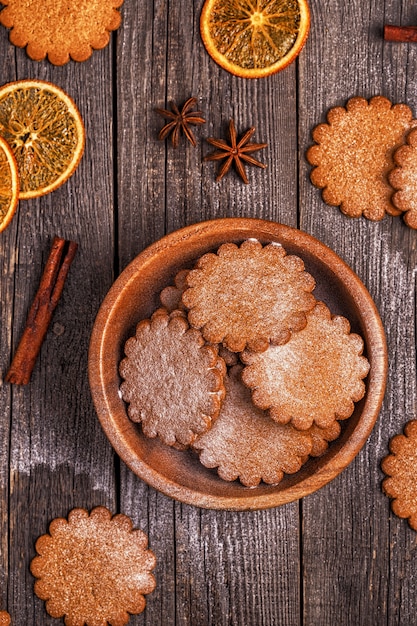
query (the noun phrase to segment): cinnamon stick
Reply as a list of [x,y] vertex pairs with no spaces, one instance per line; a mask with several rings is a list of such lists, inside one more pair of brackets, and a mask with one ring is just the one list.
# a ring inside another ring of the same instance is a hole
[[59,301],[70,266],[73,260],[78,246],[75,242],[66,240],[56,236],[53,241],[51,249],[40,283],[39,288],[29,311],[24,331],[13,359],[5,378],[6,381],[13,384],[24,385],[29,382],[38,355],[54,311]]
[[384,39],[388,41],[399,42],[417,42],[417,26],[404,26],[384,25]]

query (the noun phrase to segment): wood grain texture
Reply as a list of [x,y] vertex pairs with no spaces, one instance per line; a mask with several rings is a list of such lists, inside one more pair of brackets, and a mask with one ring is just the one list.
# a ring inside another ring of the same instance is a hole
[[[202,1],[186,4],[171,1],[154,3],[153,22],[149,7],[138,14],[132,7],[126,18],[130,23],[129,29],[118,33],[118,51],[130,48],[133,40],[142,46],[151,39],[155,53],[145,81],[141,77],[149,49],[127,67],[118,53],[118,135],[125,137],[118,152],[119,252],[121,267],[151,241],[165,233],[202,220],[228,216],[254,216],[275,219],[295,226],[297,222],[296,182],[297,178],[296,135],[295,66],[280,76],[271,77],[264,82],[247,82],[230,75],[213,63],[206,53],[199,35],[199,19]],[[185,505],[169,506],[163,496],[153,495],[165,513],[165,528],[174,529],[174,536],[158,532],[161,522],[149,519],[149,532],[152,540],[154,525],[161,544],[153,547],[163,555],[172,550],[175,560],[158,559],[163,572],[164,588],[149,599],[147,613],[136,623],[152,623],[155,615],[163,615],[168,624],[218,625],[299,623],[299,582],[298,559],[299,533],[298,504],[262,513],[263,522],[254,530],[254,514],[227,514],[227,524],[219,524],[219,513],[201,511]],[[256,127],[255,141],[267,141],[270,146],[259,154],[259,159],[268,163],[267,171],[250,168],[248,174],[252,184],[245,187],[233,171],[222,183],[215,183],[215,165],[201,161],[211,148],[203,139],[209,136],[224,137],[230,118],[234,118],[239,134],[252,125]],[[165,122],[152,111],[155,106],[167,108],[170,99],[182,104],[189,96],[195,96],[207,123],[196,130],[197,148],[187,144],[184,137],[176,151],[170,143],[157,142],[157,133]],[[273,545],[273,569],[286,571],[285,583],[277,593],[275,575],[262,573],[270,557],[266,547],[270,540]],[[137,484],[121,466],[121,502],[126,508],[134,495],[130,487]],[[135,168],[133,177],[125,173],[126,164],[140,162],[145,149],[147,169]],[[283,551],[277,549],[275,538],[281,526],[288,528]],[[140,111],[139,128],[126,133],[131,123],[132,111]],[[124,89],[126,71],[133,85],[143,84],[144,88],[133,91]],[[132,229],[128,219],[139,208],[137,226]],[[135,207],[133,197],[141,189],[140,207]],[[259,555],[259,543],[263,543],[264,550]],[[166,31],[161,39],[162,25]],[[250,589],[245,581],[251,579]]]
[[[42,199],[21,202],[11,226],[0,235],[0,373],[4,375],[16,346],[54,234],[78,241],[79,248],[28,389],[0,385],[0,608],[10,611],[14,626],[50,626],[59,622],[47,616],[43,603],[33,595],[33,579],[28,569],[37,536],[45,533],[52,518],[67,515],[71,507],[102,504],[131,516],[136,526],[146,531],[157,558],[157,589],[148,598],[146,612],[129,620],[133,626],[335,626],[414,626],[416,622],[416,533],[390,512],[389,501],[381,492],[380,460],[388,452],[388,442],[416,412],[416,288],[417,238],[398,218],[387,217],[380,223],[345,218],[338,209],[324,204],[319,191],[311,185],[304,152],[311,143],[311,131],[331,107],[344,104],[351,96],[384,94],[394,102],[407,102],[417,117],[417,45],[383,42],[383,24],[416,24],[415,3],[410,0],[311,0],[312,20],[310,37],[297,62],[281,73],[259,81],[238,79],[221,69],[208,56],[201,41],[198,22],[203,0],[124,0],[122,26],[112,37],[112,44],[83,64],[71,63],[61,68],[28,60],[25,52],[9,45],[7,30],[0,28],[0,82],[32,77],[52,81],[67,91],[76,101],[87,126],[86,152],[76,173],[64,186]],[[199,221],[225,216],[266,218],[301,228],[327,244],[357,272],[375,300],[387,332],[390,363],[388,387],[382,413],[367,444],[349,468],[320,491],[299,502],[266,511],[240,513],[204,510],[175,502],[143,483],[114,454],[96,418],[87,381],[87,351],[94,317],[115,276],[144,248],[168,232]],[[223,136],[232,117],[240,133],[255,125],[255,140],[269,143],[257,156],[269,166],[265,171],[248,167],[249,186],[244,185],[233,171],[220,183],[215,182],[215,164],[202,161],[211,148],[204,138]],[[153,111],[174,100],[180,104],[193,95],[208,122],[196,130],[197,148],[182,142],[177,150],[156,138],[164,120]]]
[[[9,346],[2,342],[2,356],[5,366],[16,346],[55,234],[78,242],[79,249],[35,367],[30,385],[24,389],[3,385],[2,390],[10,396],[10,409],[5,408],[2,426],[10,429],[10,455],[2,462],[1,477],[8,475],[9,487],[0,506],[2,512],[8,508],[8,568],[10,572],[7,590],[7,606],[15,624],[51,624],[56,621],[47,616],[43,603],[33,595],[33,578],[27,569],[33,556],[35,539],[47,530],[50,521],[57,516],[66,516],[73,506],[92,507],[100,503],[115,508],[116,499],[113,453],[99,426],[91,402],[87,376],[87,354],[90,331],[102,296],[113,280],[113,194],[111,121],[112,117],[112,53],[110,47],[83,65],[70,64],[56,69],[46,62],[39,64],[29,60],[24,51],[12,48],[14,76],[19,79],[35,77],[56,83],[71,95],[79,107],[86,126],[87,138],[86,152],[75,175],[62,187],[44,198],[20,202],[17,215],[9,231],[0,243],[5,270],[0,284],[9,286],[9,297],[1,303],[8,320]],[[1,30],[1,46],[6,54],[10,49],[6,31]]]
[[[308,179],[309,169],[302,158],[300,165],[301,226],[332,247],[356,271],[370,291],[380,311],[388,336],[390,363],[389,386],[384,409],[368,444],[349,468],[324,490],[303,501],[304,620],[306,624],[321,623],[359,624],[405,623],[390,606],[391,598],[397,598],[413,581],[404,577],[404,567],[398,564],[411,549],[403,544],[404,553],[389,551],[392,544],[388,501],[381,493],[380,459],[386,454],[390,434],[401,428],[414,403],[415,360],[414,297],[415,235],[406,228],[400,218],[387,218],[379,223],[345,218],[338,209],[323,204],[318,190],[313,188]],[[393,12],[398,3],[382,3],[332,2],[314,4],[314,28],[307,46],[307,53],[300,61],[300,146],[302,154],[311,143],[311,128],[324,120],[327,109],[343,104],[354,95],[366,97],[381,94],[396,102],[407,102],[415,112],[415,100],[407,91],[407,56],[412,51],[404,47],[400,50],[383,42],[381,34],[384,21],[406,19],[405,4],[410,9],[411,3],[402,3],[402,15]],[[407,603],[406,616],[410,619],[413,601]],[[305,87],[310,84],[315,84],[314,93]],[[403,310],[400,323],[398,310]],[[325,509],[326,517],[319,515]]]
[[[9,547],[8,534],[8,511],[9,474],[8,470],[10,447],[10,430],[12,410],[12,400],[10,387],[0,384],[0,404],[1,408],[0,431],[0,610],[7,606],[8,570]],[[0,376],[2,380],[8,368],[12,347],[12,323],[13,315],[12,310],[15,288],[13,278],[14,267],[16,260],[15,246],[16,238],[16,220],[13,220],[9,227],[2,233],[0,243]],[[0,74],[3,78],[4,82],[14,80],[15,76],[14,52],[13,47],[0,46],[2,53],[0,59]],[[6,250],[13,250],[12,254],[7,254]]]

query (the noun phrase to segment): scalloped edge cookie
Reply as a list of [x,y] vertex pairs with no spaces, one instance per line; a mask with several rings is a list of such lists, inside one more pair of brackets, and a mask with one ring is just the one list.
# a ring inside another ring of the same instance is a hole
[[11,623],[11,619],[10,614],[6,611],[0,611],[0,626],[10,626]]
[[250,392],[243,384],[240,377],[242,366],[236,365],[230,369],[225,381],[226,393],[220,414],[210,431],[200,437],[194,442],[193,447],[199,454],[200,461],[206,468],[217,468],[218,474],[223,480],[232,481],[239,479],[242,484],[249,487],[255,487],[262,481],[268,484],[278,484],[286,474],[292,474],[298,471],[306,457],[311,453],[312,439],[309,433],[297,430],[290,425],[281,425],[271,420],[268,414],[253,405]]
[[186,278],[189,272],[186,268],[177,273],[174,279],[174,285],[169,285],[162,290],[160,294],[160,299],[162,306],[166,308],[169,313],[175,310],[179,310],[186,309],[181,300],[183,292],[186,287]]
[[315,144],[308,149],[306,155],[307,161],[314,167],[310,174],[311,182],[322,190],[323,201],[332,206],[339,206],[342,213],[350,217],[363,216],[374,221],[382,220],[386,213],[395,216],[401,213],[392,201],[392,189],[388,181],[388,174],[394,165],[393,156],[394,151],[405,142],[406,133],[416,124],[411,109],[406,104],[392,104],[390,100],[382,96],[376,96],[368,100],[361,97],[350,98],[345,107],[335,107],[329,110],[326,123],[320,124],[314,128],[312,134]]
[[0,11],[0,23],[10,30],[9,39],[12,44],[21,48],[26,47],[26,51],[29,57],[37,62],[47,58],[53,64],[59,66],[66,64],[70,59],[80,62],[87,60],[94,50],[101,49],[108,45],[111,31],[118,29],[121,23],[121,16],[119,10],[124,0],[91,0],[81,3],[74,0],[44,0],[40,2],[27,2],[27,0],[0,0],[5,7]]
[[54,618],[65,617],[65,626],[105,626],[109,623],[115,626],[123,626],[128,623],[130,614],[139,614],[145,609],[146,601],[144,597],[155,589],[156,581],[152,571],[156,565],[155,555],[148,547],[148,537],[142,530],[134,530],[132,520],[124,514],[113,515],[106,507],[100,506],[89,512],[80,508],[73,509],[66,518],[56,518],[49,524],[49,533],[38,538],[35,546],[37,554],[30,563],[31,574],[37,579],[34,586],[35,595],[46,602],[46,611]]
[[362,338],[358,335],[350,332],[350,322],[342,316],[332,316],[330,311],[324,303],[318,302],[313,310],[307,314],[307,324],[305,328],[293,334],[288,342],[281,346],[270,346],[264,353],[244,352],[241,357],[246,366],[242,374],[242,380],[252,391],[252,398],[255,405],[262,409],[269,410],[272,419],[282,424],[291,423],[297,428],[304,430],[315,424],[321,428],[327,428],[336,420],[347,419],[353,412],[355,403],[365,395],[365,385],[363,381],[369,371],[369,361],[362,355],[364,344]]
[[389,174],[389,181],[395,192],[392,196],[392,201],[396,208],[404,214],[404,221],[410,228],[417,229],[417,199],[416,195],[417,183],[417,129],[413,129],[407,136],[407,145],[402,146],[395,151],[394,156],[394,161],[396,166]]
[[417,531],[417,466],[416,462],[417,454],[417,420],[411,420],[405,425],[403,434],[395,435],[391,440],[389,446],[390,454],[383,459],[381,463],[382,471],[388,476],[383,481],[382,485],[384,493],[391,499],[391,507],[394,514],[401,518],[406,518],[410,526],[413,530]]
[[124,379],[120,387],[123,399],[128,403],[128,415],[132,421],[141,423],[143,432],[147,437],[158,437],[168,446],[178,445],[182,448],[191,444],[197,436],[207,431],[219,413],[224,394],[223,378],[226,367],[223,361],[218,355],[217,347],[206,343],[199,330],[191,328],[182,311],[174,311],[170,314],[161,308],[149,319],[143,320],[137,325],[135,336],[128,339],[125,345],[125,357],[119,365],[120,376]]
[[239,246],[233,243],[226,243],[220,246],[216,253],[207,253],[197,261],[196,268],[190,271],[186,278],[187,287],[182,296],[182,301],[188,309],[188,318],[192,327],[199,328],[207,341],[223,345],[233,352],[240,352],[247,348],[256,351],[264,351],[270,343],[286,343],[293,331],[298,331],[306,325],[306,313],[312,309],[316,301],[312,293],[315,286],[314,278],[306,272],[303,260],[295,255],[288,255],[280,244],[271,243],[264,246],[257,240],[248,239]]

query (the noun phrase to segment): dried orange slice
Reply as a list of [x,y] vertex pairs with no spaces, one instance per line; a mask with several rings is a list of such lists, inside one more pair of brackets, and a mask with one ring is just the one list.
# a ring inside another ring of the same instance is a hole
[[9,224],[15,212],[18,203],[19,187],[17,165],[14,155],[9,145],[4,139],[0,137],[0,232],[4,230]]
[[260,78],[282,70],[298,56],[307,38],[310,24],[310,13],[307,0],[206,0],[200,17],[200,26],[203,42],[209,54],[219,65],[233,74],[246,78]]
[[37,80],[20,80],[0,87],[0,135],[9,143],[16,158],[20,183],[19,199],[26,199],[41,196],[54,190],[67,180],[75,170],[83,153],[85,141],[85,130],[80,114],[74,102],[62,89],[50,83]]

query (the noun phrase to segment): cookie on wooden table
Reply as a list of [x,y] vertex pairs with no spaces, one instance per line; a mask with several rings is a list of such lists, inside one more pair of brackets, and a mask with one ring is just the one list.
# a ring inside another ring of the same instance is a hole
[[128,403],[128,414],[132,421],[141,423],[144,434],[149,437],[158,437],[167,445],[189,446],[197,436],[210,428],[212,421],[218,416],[224,393],[223,377],[226,367],[218,355],[217,347],[206,344],[199,330],[191,328],[182,313],[178,316],[175,311],[169,314],[160,309],[151,319],[141,321],[137,326],[135,336],[128,339],[125,345],[125,357],[120,364],[120,373],[124,381],[121,385],[122,398]]
[[11,619],[9,613],[5,611],[0,611],[0,626],[10,626],[11,622]]
[[188,309],[188,318],[192,326],[200,328],[206,340],[213,343],[222,343],[232,352],[239,352],[247,348],[258,351],[265,350],[270,342],[282,343],[288,340],[291,333],[304,327],[306,323],[306,313],[314,307],[315,299],[312,294],[315,284],[313,277],[305,271],[303,261],[295,255],[288,255],[282,246],[274,243],[263,246],[258,240],[248,240],[238,246],[233,243],[223,244],[216,253],[207,253],[198,260],[196,268],[190,271],[186,278],[188,287],[181,298]]
[[317,145],[311,146],[308,150],[306,156],[310,164],[315,166],[310,175],[312,183],[322,189],[323,200],[330,205],[339,206],[342,212],[351,217],[358,217],[362,215],[371,220],[377,221],[382,219],[386,213],[398,216],[400,212],[391,200],[392,188],[388,181],[388,174],[394,165],[393,156],[395,150],[405,142],[406,135],[415,123],[411,109],[405,104],[392,104],[386,97],[376,96],[369,100],[359,97],[354,97],[347,102],[346,107],[331,108],[327,115],[327,123],[318,125],[313,131],[313,138]]
[[157,562],[152,551],[147,549],[148,539],[142,530],[134,530],[131,518],[121,514],[113,516],[106,507],[96,507],[91,512],[78,508],[71,511],[67,519],[61,518],[54,519],[49,526],[49,533],[41,536],[36,543],[37,556],[32,560],[30,568],[36,580],[34,588],[36,595],[46,602],[46,611],[54,618],[65,617],[65,626],[123,626],[128,623],[130,614],[140,614],[145,608],[146,602],[144,596],[154,590],[156,582],[152,572]]
[[10,42],[18,47],[26,47],[26,51],[29,57],[37,61],[43,60],[47,55],[50,62],[55,65],[65,65],[71,58],[76,61],[85,61],[90,57],[94,49],[103,49],[110,41],[110,32],[115,30],[120,26],[121,16],[118,10],[124,0],[44,0],[37,2],[22,0],[0,0],[0,4],[7,5],[0,11],[0,23],[11,30],[9,36]]
[[394,160],[396,167],[389,173],[389,182],[396,191],[392,197],[392,201],[398,210],[404,213],[404,220],[409,227],[417,230],[417,197],[416,193],[417,185],[417,129],[410,131],[407,137],[407,145],[402,146],[395,151],[394,156]]
[[381,464],[382,470],[387,476],[383,482],[383,489],[386,495],[392,499],[391,506],[394,513],[401,518],[407,518],[410,526],[417,531],[417,420],[412,420],[405,425],[404,434],[397,435],[392,438],[389,446],[391,454],[384,458]]
[[290,425],[281,425],[273,421],[266,412],[260,410],[253,405],[250,392],[243,384],[240,377],[242,366],[238,365],[231,368],[225,380],[226,395],[218,418],[209,431],[194,442],[194,448],[199,452],[201,464],[209,468],[216,468],[220,477],[228,481],[239,479],[245,486],[254,487],[262,481],[269,484],[275,484],[281,481],[285,473],[292,474],[299,470],[305,457],[311,453],[312,441],[308,432],[298,431]]
[[246,366],[242,374],[242,380],[252,391],[252,398],[255,405],[262,409],[269,409],[272,418],[281,424],[291,423],[298,429],[309,429],[314,423],[321,428],[329,428],[334,421],[348,418],[353,412],[355,403],[364,396],[365,390],[363,379],[367,376],[369,369],[369,362],[363,355],[363,340],[359,335],[350,333],[350,325],[347,319],[341,316],[332,317],[326,304],[319,302],[307,316],[307,326],[293,335],[285,345],[270,346],[264,353],[245,352],[241,357]]

